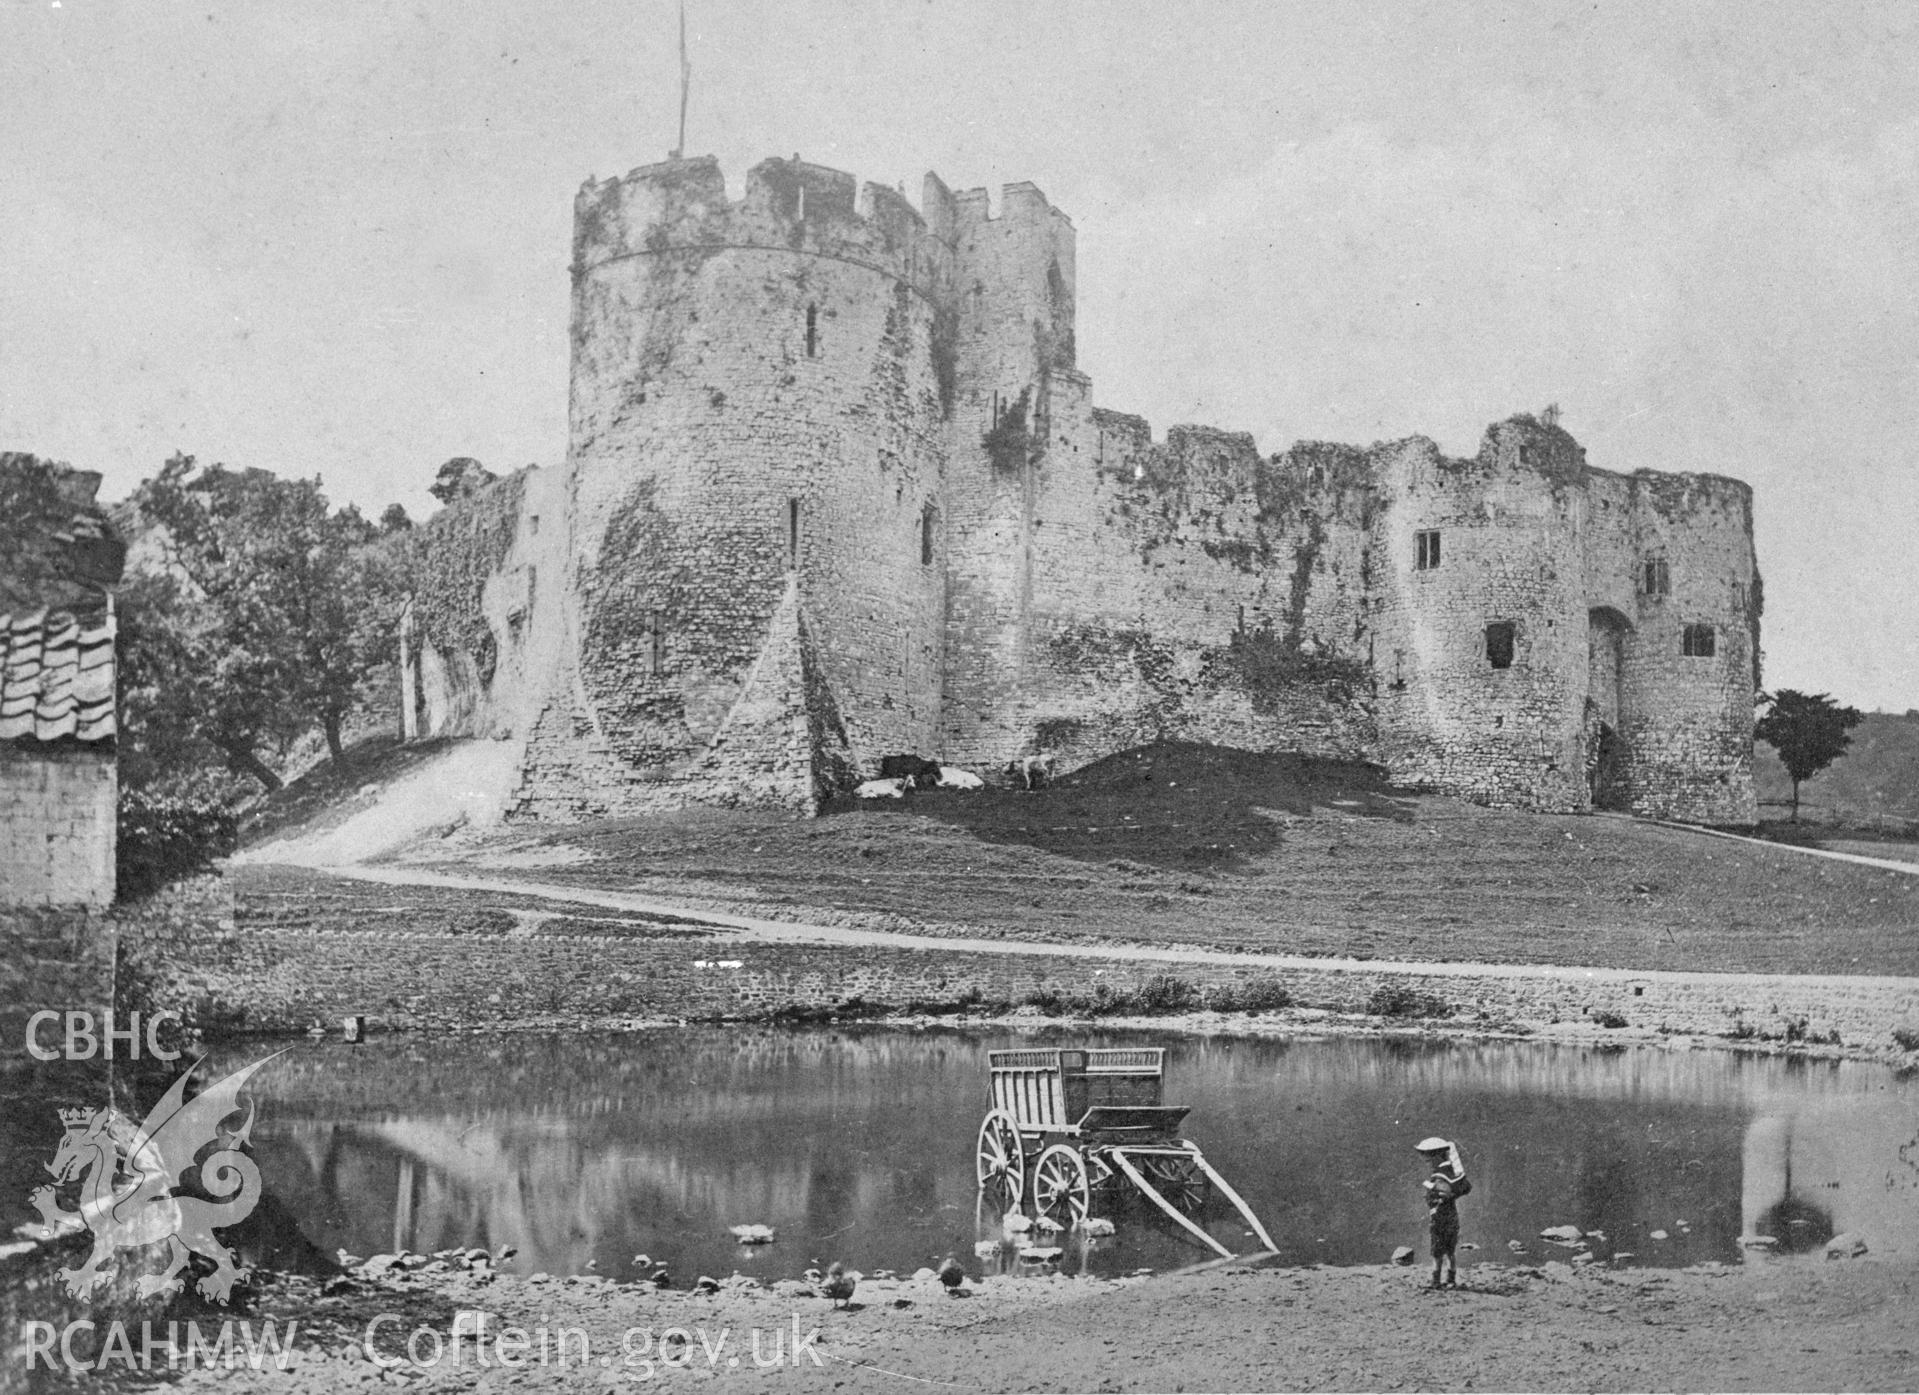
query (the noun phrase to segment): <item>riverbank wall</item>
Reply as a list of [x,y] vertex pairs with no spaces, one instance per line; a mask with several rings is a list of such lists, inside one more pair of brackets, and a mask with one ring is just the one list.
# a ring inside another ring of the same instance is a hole
[[1919,978],[1686,973],[1557,967],[1414,964],[1052,946],[890,945],[873,935],[853,944],[771,939],[716,922],[705,935],[473,933],[260,927],[235,918],[226,884],[210,880],[182,894],[199,913],[149,914],[121,937],[122,979],[137,983],[152,1008],[172,1007],[206,1030],[271,1032],[337,1026],[347,1016],[364,1016],[374,1030],[462,1030],[564,1024],[601,1028],[635,1022],[879,1015],[886,1012],[1031,1010],[1063,1018],[1118,999],[1153,1004],[1158,1012],[1194,1010],[1221,1003],[1272,1002],[1410,1022],[1442,1019],[1459,1028],[1580,1024],[1685,1035],[1888,1050],[1899,1033],[1919,1033]]

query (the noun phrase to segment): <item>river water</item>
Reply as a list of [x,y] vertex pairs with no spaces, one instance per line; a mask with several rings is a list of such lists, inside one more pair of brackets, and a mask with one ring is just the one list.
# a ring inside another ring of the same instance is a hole
[[[1875,1066],[1706,1052],[1401,1041],[1160,1038],[1112,1033],[736,1027],[627,1033],[378,1038],[365,1046],[299,1041],[258,1074],[253,1147],[277,1214],[325,1253],[517,1246],[516,1271],[634,1277],[636,1254],[669,1266],[676,1284],[737,1270],[775,1279],[839,1259],[860,1270],[911,1270],[957,1252],[974,1275],[1018,1264],[1012,1247],[978,1258],[975,1245],[1004,1236],[998,1217],[978,1213],[974,1142],[987,1102],[986,1050],[1005,1045],[1169,1045],[1165,1100],[1193,1108],[1184,1131],[1258,1212],[1288,1264],[1381,1263],[1400,1245],[1423,1248],[1422,1172],[1411,1145],[1435,1132],[1460,1143],[1475,1187],[1461,1204],[1463,1263],[1568,1261],[1581,1252],[1541,1240],[1544,1227],[1578,1226],[1591,1255],[1657,1266],[1742,1258],[1741,1236],[1771,1235],[1776,1253],[1817,1255],[1834,1232],[1864,1232],[1876,1253],[1919,1250],[1919,1083]],[[1122,1199],[1094,1205],[1117,1225],[1111,1238],[1063,1237],[1061,1268],[1109,1274],[1176,1267],[1210,1257],[1165,1220]],[[1207,1229],[1236,1253],[1258,1248],[1229,1208],[1203,1216]],[[273,1051],[258,1041],[221,1048],[207,1064],[209,1079]],[[734,1243],[728,1226],[771,1225],[777,1242],[752,1249]]]

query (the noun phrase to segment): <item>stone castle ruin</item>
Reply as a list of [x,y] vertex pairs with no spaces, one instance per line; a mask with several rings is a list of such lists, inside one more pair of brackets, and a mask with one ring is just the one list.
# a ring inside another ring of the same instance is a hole
[[893,753],[918,753],[986,772],[1043,749],[1065,770],[1159,738],[1370,760],[1401,784],[1547,812],[1607,808],[1717,824],[1753,822],[1752,718],[1761,598],[1748,485],[1711,474],[1601,471],[1552,417],[1517,416],[1490,427],[1472,458],[1449,458],[1421,436],[1365,448],[1309,442],[1263,457],[1246,434],[1176,426],[1157,442],[1144,419],[1098,408],[1075,358],[1075,237],[1072,223],[1031,184],[955,193],[929,173],[918,210],[902,194],[799,159],[762,161],[733,201],[715,159],[674,160],[581,188],[574,216],[570,447],[564,470],[525,470],[446,510],[421,535],[420,586],[403,628],[407,734],[491,734],[523,743],[513,815],[566,820],[701,802],[814,809]]

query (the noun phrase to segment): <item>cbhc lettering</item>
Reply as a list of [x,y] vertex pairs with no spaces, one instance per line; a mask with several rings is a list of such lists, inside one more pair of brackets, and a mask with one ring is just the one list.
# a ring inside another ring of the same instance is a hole
[[[26,1046],[31,1056],[42,1061],[65,1060],[115,1059],[115,1042],[125,1043],[125,1059],[139,1059],[142,1035],[140,1012],[128,1013],[128,1025],[122,1029],[115,1028],[115,1015],[110,1009],[100,1016],[97,1032],[94,1014],[85,1010],[61,1012],[43,1009],[29,1017],[26,1028]],[[144,1037],[148,1056],[168,1062],[179,1058],[181,1052],[162,1048],[157,1032],[162,1021],[181,1021],[178,1014],[169,1010],[146,1016]],[[42,1023],[63,1024],[65,1034],[59,1049],[42,1045],[39,1035]]]

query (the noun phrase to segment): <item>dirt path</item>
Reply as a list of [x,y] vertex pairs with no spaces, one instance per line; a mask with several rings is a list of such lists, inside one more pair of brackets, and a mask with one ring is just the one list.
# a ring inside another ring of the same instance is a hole
[[1780,849],[1803,855],[1919,876],[1919,862],[1909,858],[1878,857],[1839,849],[1811,847],[1750,837],[1715,829],[1654,819],[1632,819],[1627,816],[1604,815],[1603,817],[1621,817],[1628,821],[1716,838],[1770,850]]

